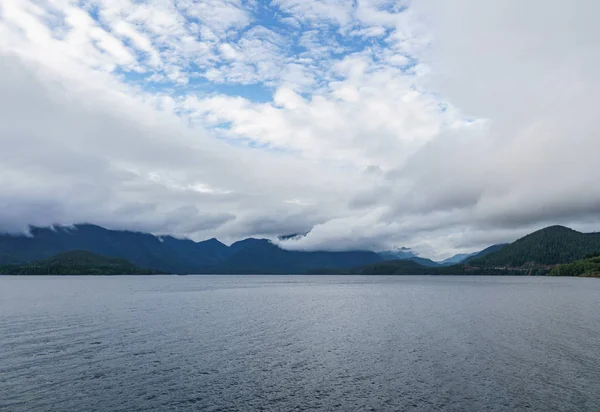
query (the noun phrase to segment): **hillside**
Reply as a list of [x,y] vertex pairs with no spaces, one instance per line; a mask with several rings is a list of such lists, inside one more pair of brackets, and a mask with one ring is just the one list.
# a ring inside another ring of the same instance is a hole
[[476,253],[469,256],[461,262],[459,263],[467,263],[477,259],[479,259],[491,254],[499,251],[503,249],[507,246],[509,245],[509,243],[505,243],[503,244],[498,244],[490,246],[481,251]]
[[54,256],[50,258],[22,265],[10,265],[0,266],[0,274],[23,275],[121,275],[155,274],[159,272],[153,270],[140,268],[123,259],[102,256],[86,251],[71,251]]
[[151,268],[172,273],[303,273],[307,270],[317,267],[335,268],[350,267],[378,262],[382,259],[375,252],[365,251],[333,252],[305,252],[284,250],[264,239],[246,239],[235,243],[229,247],[215,239],[198,242],[167,236],[156,236],[146,233],[110,230],[90,224],[82,224],[71,227],[31,228],[31,236],[0,234],[0,264],[17,264],[36,261],[48,258],[57,254],[75,250],[86,250],[102,256],[110,256],[125,259],[136,266]]
[[589,258],[580,260],[567,264],[560,264],[553,268],[549,275],[552,276],[570,276],[593,277],[600,277],[600,256],[596,256]]
[[19,259],[7,254],[0,254],[0,265],[16,265],[25,263],[23,260]]
[[527,264],[538,264],[549,265],[565,263],[569,263],[587,256],[600,253],[600,233],[583,233],[561,226],[552,226],[547,228],[534,232],[512,243],[498,251],[491,253],[486,256],[469,259],[469,264],[484,267],[504,266],[517,267]]

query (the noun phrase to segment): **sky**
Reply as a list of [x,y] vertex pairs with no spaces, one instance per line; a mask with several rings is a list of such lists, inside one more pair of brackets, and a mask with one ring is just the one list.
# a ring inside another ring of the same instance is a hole
[[[541,227],[560,223],[584,231],[600,231],[600,110],[596,99],[600,92],[600,28],[595,21],[600,5],[596,0],[410,1],[362,0],[3,0],[0,6],[0,230],[25,233],[29,226],[67,225],[88,222],[115,229],[137,230],[201,240],[214,237],[228,243],[247,237],[267,237],[292,250],[390,250],[406,246],[422,256],[440,259],[515,239]],[[309,232],[306,236],[279,242],[276,236]]]

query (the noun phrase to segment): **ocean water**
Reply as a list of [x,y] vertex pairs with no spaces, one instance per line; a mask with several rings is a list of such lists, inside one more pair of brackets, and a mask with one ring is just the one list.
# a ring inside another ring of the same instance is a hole
[[180,276],[124,277],[0,277],[0,411],[473,411],[600,411],[600,280],[571,278],[465,277],[245,276]]

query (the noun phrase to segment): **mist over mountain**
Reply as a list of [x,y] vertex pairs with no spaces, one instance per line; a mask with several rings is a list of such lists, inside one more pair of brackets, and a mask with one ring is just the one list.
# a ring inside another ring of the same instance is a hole
[[465,259],[461,256],[455,259],[464,259],[459,263],[433,266],[420,264],[412,258],[396,260],[389,260],[369,265],[359,266],[339,271],[329,271],[329,273],[351,274],[408,275],[514,275],[522,276],[541,275],[600,277],[600,233],[582,233],[563,226],[550,226],[527,235],[509,244],[493,245]]
[[31,228],[29,236],[0,234],[0,264],[17,264],[38,261],[58,254],[75,250],[85,250],[99,255],[124,259],[139,267],[155,269],[176,273],[303,273],[314,267],[333,268],[350,267],[378,262],[382,259],[377,253],[369,251],[326,252],[308,252],[284,250],[266,239],[247,238],[228,246],[213,238],[205,241],[197,242],[187,239],[180,239],[170,236],[155,236],[148,233],[110,230],[92,224],[80,224],[68,227]]
[[408,248],[398,248],[400,249],[379,252],[379,254],[383,259],[388,260],[396,260],[409,259],[418,256]]
[[[570,262],[600,253],[600,233],[583,233],[561,226],[552,226],[532,233],[509,244],[496,244],[472,254],[460,254],[439,262],[416,255],[410,248],[402,248],[378,253],[358,250],[337,252],[323,251],[303,251],[287,250],[267,239],[248,238],[235,242],[228,246],[214,238],[200,242],[168,236],[156,236],[147,233],[111,230],[93,224],[79,224],[74,226],[32,227],[28,235],[0,234],[0,265],[19,265],[35,262],[71,251],[86,251],[106,257],[124,259],[139,267],[173,273],[198,273],[251,274],[304,273],[318,269],[325,271],[363,267],[380,262],[396,262],[409,261],[415,264],[388,263],[382,267],[395,268],[395,274],[403,268],[457,268],[460,264],[485,268],[498,267],[519,267],[526,264],[541,265],[551,265]],[[451,273],[445,270],[431,273]]]

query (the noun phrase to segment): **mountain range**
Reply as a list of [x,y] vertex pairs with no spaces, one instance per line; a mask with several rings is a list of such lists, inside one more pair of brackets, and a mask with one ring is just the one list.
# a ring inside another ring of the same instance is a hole
[[499,249],[505,245],[494,245],[482,251],[469,254],[457,254],[451,257],[441,261],[434,261],[430,259],[419,256],[408,248],[403,248],[396,250],[385,251],[377,253],[384,261],[401,260],[408,260],[413,261],[422,266],[429,267],[433,267],[448,266],[460,263],[474,256],[478,256],[487,250],[496,248]]
[[[420,257],[407,248],[377,253],[370,251],[329,252],[325,251],[306,252],[285,250],[268,240],[251,238],[238,241],[228,246],[215,239],[197,242],[168,236],[155,236],[151,234],[138,232],[111,230],[93,224],[80,224],[72,226],[32,227],[28,235],[18,235],[0,234],[0,265],[12,265],[30,263],[62,253],[75,250],[85,250],[100,255],[125,259],[135,265],[171,273],[304,273],[314,268],[333,269],[355,267],[390,260],[407,259],[426,267],[435,267],[461,261],[467,255],[458,255],[441,263]],[[296,238],[307,234],[280,235],[280,239]]]
[[563,226],[551,226],[532,233],[509,244],[493,245],[476,254],[471,255],[458,264],[447,266],[427,267],[414,261],[400,260],[386,261],[354,268],[353,272],[345,269],[345,273],[390,275],[442,275],[446,274],[461,275],[550,275],[596,276],[600,275],[600,263],[597,258],[600,254],[600,233],[582,233]]
[[318,251],[310,252],[286,250],[266,239],[247,238],[228,246],[215,239],[198,242],[167,236],[155,236],[147,233],[110,230],[89,223],[65,227],[33,227],[28,235],[0,234],[0,265],[25,266],[35,263],[49,264],[43,259],[73,251],[86,251],[98,255],[126,260],[132,267],[143,268],[170,273],[263,274],[294,274],[320,271],[328,273],[409,274],[456,274],[481,271],[488,273],[510,270],[518,274],[527,267],[543,266],[543,271],[548,271],[549,266],[568,263],[600,254],[600,233],[583,233],[561,226],[553,226],[537,231],[510,244],[493,245],[477,253],[457,255],[440,262],[420,257],[407,248],[378,253],[360,250],[341,252]]
[[316,252],[289,251],[282,249],[268,240],[250,238],[233,243],[230,247],[214,239],[199,242],[167,236],[156,236],[146,233],[110,230],[92,224],[81,224],[68,227],[31,228],[29,236],[4,234],[0,235],[0,264],[22,264],[49,258],[57,254],[75,250],[85,250],[100,255],[125,259],[137,266],[172,273],[303,273],[315,267],[330,268],[351,267],[379,262],[383,259],[376,253],[370,251]]

